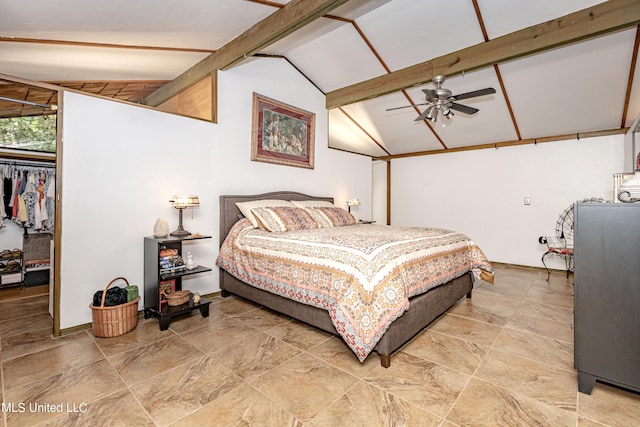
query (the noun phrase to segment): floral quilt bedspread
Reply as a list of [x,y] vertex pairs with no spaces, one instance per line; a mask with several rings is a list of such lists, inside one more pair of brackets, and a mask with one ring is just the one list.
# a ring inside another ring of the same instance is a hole
[[464,234],[443,229],[368,225],[361,224],[349,226],[282,232],[269,232],[254,228],[245,218],[234,224],[220,251],[216,264],[245,283],[293,300],[327,310],[337,331],[362,362],[371,352],[391,323],[409,308],[409,298],[445,283],[470,271],[488,281],[492,281],[493,269],[481,249]]

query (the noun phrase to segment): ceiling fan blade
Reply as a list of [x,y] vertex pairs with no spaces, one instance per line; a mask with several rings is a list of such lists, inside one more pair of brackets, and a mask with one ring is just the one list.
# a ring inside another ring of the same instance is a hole
[[456,103],[451,103],[450,107],[449,108],[466,114],[471,115],[477,113],[479,110],[475,108],[463,105]]
[[431,108],[427,108],[427,109],[415,119],[413,120],[416,121],[421,121],[425,119],[429,112],[430,112]]
[[464,93],[458,95],[454,95],[453,97],[456,101],[457,100],[467,99],[480,96],[492,94],[496,93],[496,90],[493,88],[485,88],[487,89],[483,89],[470,92]]
[[428,103],[419,103],[421,104],[406,105],[408,106],[395,107],[387,109],[385,110],[388,111],[396,110],[400,109],[412,107],[426,105],[430,104]]
[[427,98],[427,100],[431,101],[439,98],[438,97],[436,90],[430,89],[422,89],[422,90],[425,94]]

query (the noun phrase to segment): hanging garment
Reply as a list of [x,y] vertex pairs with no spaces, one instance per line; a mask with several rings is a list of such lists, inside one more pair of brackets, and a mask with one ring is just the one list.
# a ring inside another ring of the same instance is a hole
[[18,180],[18,171],[16,171],[12,174],[11,193],[11,197],[9,203],[9,207],[13,207],[17,190]]
[[28,177],[26,186],[23,195],[27,209],[27,214],[28,218],[27,220],[28,226],[32,226],[35,222],[35,215],[36,203],[38,196],[36,189],[35,180],[35,174],[31,173]]
[[18,211],[18,191],[22,183],[22,173],[19,173],[18,177],[16,179],[13,193],[12,198],[12,213],[11,217],[15,220],[18,216],[17,209]]
[[22,195],[19,194],[17,197],[18,197],[18,213],[17,218],[20,223],[26,223],[28,219],[27,207],[26,206],[25,200]]
[[46,203],[48,219],[47,224],[47,229],[52,230],[54,229],[54,225],[55,217],[54,213],[55,207],[55,179],[54,175],[47,175],[46,190]]
[[24,193],[26,187],[27,181],[29,176],[33,176],[33,174],[25,171],[26,172],[22,172],[22,177],[20,185],[17,191],[18,194],[20,195]]
[[9,175],[5,175],[3,185],[3,197],[4,213],[3,218],[7,218],[8,214],[11,210],[10,203],[12,191],[12,180]]
[[4,219],[6,215],[4,199],[4,172],[1,168],[0,171],[0,228],[4,226],[4,224],[3,219]]
[[52,175],[47,177],[46,190],[46,194],[48,198],[54,198],[55,196],[55,177]]
[[34,229],[39,230],[45,227],[44,222],[49,218],[48,216],[46,204],[46,197],[44,187],[42,180],[41,179],[36,188],[37,196],[35,211],[35,220]]

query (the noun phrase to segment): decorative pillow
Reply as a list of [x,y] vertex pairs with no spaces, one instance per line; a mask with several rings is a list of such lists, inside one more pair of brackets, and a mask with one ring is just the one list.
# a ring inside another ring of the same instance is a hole
[[307,210],[316,222],[317,222],[319,227],[324,228],[333,227],[333,225],[325,215],[318,211],[316,211],[312,208],[321,207],[327,207],[332,208],[336,206],[329,201],[315,200],[294,201],[290,201],[296,206],[307,209]]
[[329,228],[333,227],[333,223],[330,220],[325,214],[318,210],[314,208],[304,208],[312,217],[321,229],[322,228]]
[[277,232],[299,230],[318,228],[319,227],[317,223],[306,209],[302,208],[282,206],[284,207],[273,207],[255,208],[251,210],[258,220],[260,228],[273,232]]
[[284,200],[269,199],[265,200],[259,200],[244,202],[239,202],[235,204],[240,210],[244,216],[246,218],[251,222],[254,227],[259,227],[258,221],[252,213],[252,209],[255,208],[277,206],[283,206],[296,207],[291,202]]
[[327,222],[336,227],[339,226],[353,225],[357,223],[356,218],[352,214],[345,210],[341,208],[337,207],[318,207],[316,208],[312,208],[311,210],[315,211],[325,218]]

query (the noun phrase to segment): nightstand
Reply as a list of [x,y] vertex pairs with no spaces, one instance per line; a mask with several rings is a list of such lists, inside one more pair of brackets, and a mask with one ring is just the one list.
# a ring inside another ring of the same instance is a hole
[[193,293],[189,297],[189,301],[177,306],[169,306],[161,291],[161,288],[173,292],[183,289],[183,278],[192,275],[210,271],[211,268],[200,266],[190,270],[183,266],[168,268],[163,264],[163,258],[159,253],[164,249],[171,249],[178,255],[182,256],[183,243],[190,243],[198,240],[211,238],[211,236],[196,236],[191,235],[184,237],[177,237],[169,236],[164,238],[144,237],[144,319],[155,317],[159,319],[160,330],[166,330],[173,318],[188,314],[192,311],[199,310],[202,317],[208,317],[210,300],[202,297],[198,303],[193,302]]
[[377,222],[373,220],[372,220],[358,220],[358,223],[361,224],[373,224]]

